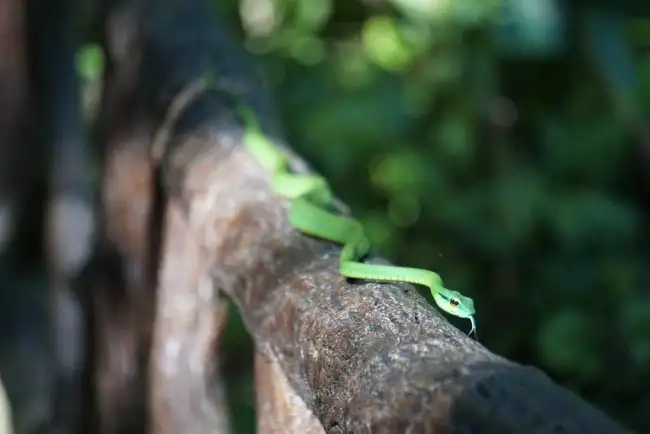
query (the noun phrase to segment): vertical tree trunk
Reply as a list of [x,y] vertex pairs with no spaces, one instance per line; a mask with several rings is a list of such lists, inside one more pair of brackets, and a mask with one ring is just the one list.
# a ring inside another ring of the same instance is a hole
[[73,283],[89,259],[94,233],[93,202],[88,168],[89,164],[80,100],[79,82],[75,68],[75,54],[80,45],[77,33],[77,2],[73,0],[30,0],[27,5],[30,45],[31,76],[36,106],[36,118],[40,126],[39,142],[46,159],[48,197],[45,224],[45,250],[50,302],[51,339],[54,359],[55,378],[53,428],[65,432],[76,432],[80,429],[82,398],[82,375],[85,358],[85,319],[80,301],[73,289]]
[[153,171],[148,152],[150,138],[138,120],[137,108],[134,104],[134,96],[137,91],[137,67],[141,54],[136,50],[137,11],[134,5],[124,2],[107,0],[103,4],[102,17],[106,70],[101,107],[97,122],[98,147],[102,165],[100,220],[93,270],[90,274],[93,318],[92,358],[96,406],[95,432],[103,434],[143,432],[147,425],[147,365],[149,357],[151,328],[154,320],[154,291],[150,266],[150,239],[153,193]]
[[13,234],[20,190],[26,179],[25,175],[29,171],[19,170],[20,163],[25,163],[24,158],[28,155],[25,151],[25,135],[23,130],[25,114],[28,107],[28,71],[26,53],[27,44],[24,25],[25,17],[25,0],[5,0],[0,3],[0,253],[4,253]]

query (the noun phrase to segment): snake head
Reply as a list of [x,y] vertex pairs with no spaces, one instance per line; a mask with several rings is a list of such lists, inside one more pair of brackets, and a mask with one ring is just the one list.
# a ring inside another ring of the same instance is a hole
[[469,334],[476,333],[476,325],[474,316],[475,312],[474,303],[472,299],[463,295],[456,291],[447,289],[446,288],[441,291],[434,293],[433,297],[439,308],[448,313],[457,317],[469,319],[472,324],[472,328]]

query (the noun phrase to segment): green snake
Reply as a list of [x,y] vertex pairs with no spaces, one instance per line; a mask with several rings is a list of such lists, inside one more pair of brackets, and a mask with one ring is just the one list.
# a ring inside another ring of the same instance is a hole
[[240,112],[245,121],[244,143],[247,149],[255,158],[271,175],[271,186],[274,193],[291,201],[289,216],[289,222],[303,232],[312,236],[343,245],[339,259],[339,273],[346,278],[390,282],[404,282],[421,285],[429,288],[433,298],[439,308],[452,315],[470,320],[472,327],[469,334],[476,333],[475,312],[473,300],[456,291],[445,288],[439,275],[431,271],[413,268],[372,264],[360,262],[370,251],[371,246],[360,222],[355,219],[335,214],[329,211],[333,206],[333,194],[326,180],[322,176],[297,174],[290,171],[288,155],[263,134],[250,109],[240,107]]
[[[245,127],[244,141],[248,150],[272,176],[271,184],[273,192],[291,201],[289,220],[291,224],[307,234],[343,245],[339,260],[339,273],[346,278],[391,282],[403,282],[422,285],[429,288],[434,300],[440,309],[452,315],[471,320],[471,329],[469,334],[476,333],[475,312],[473,300],[456,291],[445,288],[439,275],[431,271],[413,268],[372,264],[360,262],[370,251],[371,246],[360,222],[355,219],[335,214],[329,211],[333,206],[333,194],[326,180],[322,176],[297,174],[290,171],[288,155],[263,134],[256,120],[252,110],[240,105],[239,112],[244,117]],[[214,71],[208,71],[197,81],[189,86],[170,107],[166,123],[173,124],[179,113],[193,98],[207,88],[220,89]],[[101,52],[88,45],[79,55],[78,63],[90,78],[100,70],[102,66],[89,68],[98,62],[103,63]],[[154,140],[153,153],[161,152],[157,142],[164,142],[165,128],[161,128],[160,137]]]

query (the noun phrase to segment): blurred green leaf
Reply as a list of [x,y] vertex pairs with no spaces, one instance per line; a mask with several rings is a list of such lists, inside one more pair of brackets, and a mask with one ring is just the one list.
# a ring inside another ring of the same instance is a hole
[[563,308],[547,316],[545,321],[541,326],[538,336],[538,350],[543,362],[561,372],[583,380],[589,380],[601,375],[603,367],[593,342],[592,326],[590,320],[582,314],[579,310]]
[[572,194],[558,194],[549,198],[550,203],[545,217],[558,238],[566,249],[611,249],[615,250],[628,247],[634,244],[641,229],[639,217],[633,209],[626,205],[602,194],[594,191],[579,191]]
[[421,158],[418,153],[405,151],[400,152],[398,151],[380,157],[377,162],[370,167],[370,175],[373,183],[378,187],[389,193],[398,194],[403,192],[419,194],[427,178],[429,168],[426,161]]
[[292,0],[291,2],[295,4],[294,15],[294,23],[295,28],[317,32],[326,24],[330,17],[332,12],[332,0],[321,0],[317,1],[305,0]]
[[639,366],[648,366],[650,362],[650,324],[650,298],[647,293],[641,296],[632,298],[630,297],[622,304],[621,313],[621,325],[628,338],[629,347],[631,355],[635,363]]
[[79,75],[84,79],[91,82],[95,82],[101,79],[104,67],[104,55],[101,46],[94,44],[84,44],[76,55],[76,68]]
[[400,31],[396,20],[388,16],[377,16],[369,19],[364,25],[362,36],[365,49],[369,58],[382,67],[393,72],[401,71],[409,65],[413,58],[413,54],[404,37]]
[[388,208],[388,215],[393,224],[397,227],[406,227],[411,226],[418,221],[421,211],[420,200],[412,193],[403,192],[390,198]]
[[613,123],[598,115],[588,118],[570,122],[556,120],[549,122],[544,130],[545,137],[544,144],[544,156],[543,163],[548,170],[552,171],[555,175],[570,179],[578,179],[589,183],[601,182],[608,183],[616,173],[618,167],[615,163],[623,158],[628,148],[623,140],[625,132],[620,124]]
[[361,221],[368,237],[375,246],[382,251],[391,250],[390,244],[395,232],[394,227],[386,213],[382,212],[368,212],[361,219]]
[[436,154],[454,167],[467,168],[475,158],[477,149],[474,139],[473,130],[474,120],[470,113],[456,111],[448,114],[442,118],[438,128],[432,129],[435,135],[436,149]]

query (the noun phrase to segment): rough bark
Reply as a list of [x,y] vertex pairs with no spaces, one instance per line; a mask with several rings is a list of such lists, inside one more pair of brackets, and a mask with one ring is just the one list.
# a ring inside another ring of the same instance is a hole
[[[224,292],[236,303],[261,355],[281,370],[289,386],[319,420],[327,433],[592,433],[621,433],[625,430],[596,409],[553,382],[541,371],[505,360],[455,329],[409,285],[348,282],[337,273],[337,247],[302,235],[287,223],[288,202],[270,192],[269,177],[242,145],[242,122],[235,114],[235,103],[242,100],[255,108],[268,132],[282,143],[265,94],[241,51],[223,47],[225,26],[212,22],[200,2],[170,1],[158,2],[142,24],[144,45],[142,72],[148,79],[139,103],[160,122],[175,96],[207,70],[216,71],[229,91],[209,89],[185,106],[166,145],[162,172],[170,205],[201,252],[201,266],[210,268],[214,286]],[[305,164],[295,157],[296,170],[304,170]],[[193,292],[191,283],[175,291]],[[191,388],[194,383],[188,380],[176,388]],[[189,392],[176,390],[183,397]]]
[[266,358],[259,354],[255,354],[255,384],[257,419],[257,434],[324,434],[324,430],[320,422],[306,406],[304,402],[295,392],[289,384],[283,371],[279,364]]
[[217,298],[206,262],[198,245],[190,232],[181,210],[174,206],[168,206],[166,213],[160,277],[157,288],[157,306],[151,362],[150,410],[153,433],[168,434],[192,432],[197,434],[230,433],[230,422],[226,412],[228,408],[225,392],[219,379],[219,365],[218,340],[226,322],[227,304]]

